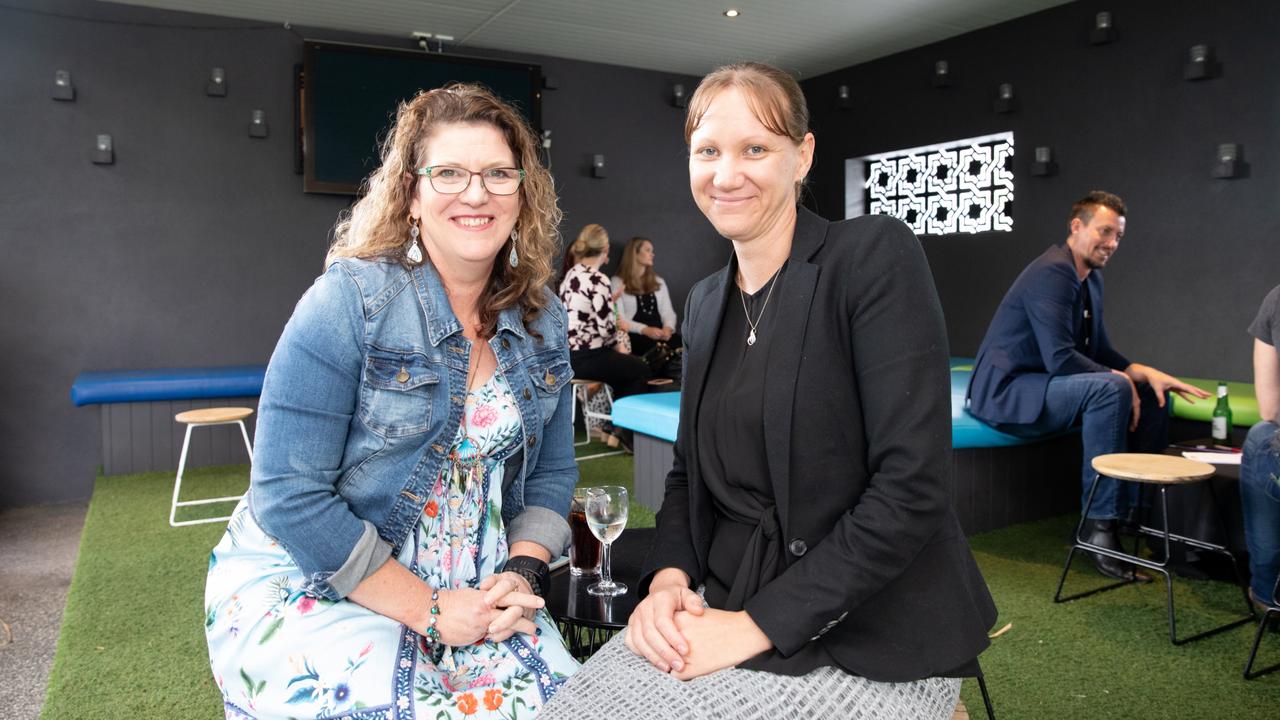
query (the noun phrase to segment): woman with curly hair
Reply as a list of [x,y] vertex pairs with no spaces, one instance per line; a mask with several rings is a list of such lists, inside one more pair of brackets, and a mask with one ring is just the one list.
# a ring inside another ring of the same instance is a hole
[[550,176],[539,160],[536,139],[519,114],[482,87],[454,85],[421,93],[400,107],[377,169],[348,217],[339,221],[325,272],[300,300],[272,356],[263,387],[251,486],[211,558],[206,589],[206,631],[213,671],[229,718],[330,717],[357,711],[380,717],[452,718],[487,711],[535,713],[577,667],[544,609],[548,560],[561,554],[570,536],[564,516],[577,478],[568,393],[571,379],[564,312],[548,288],[560,217]]

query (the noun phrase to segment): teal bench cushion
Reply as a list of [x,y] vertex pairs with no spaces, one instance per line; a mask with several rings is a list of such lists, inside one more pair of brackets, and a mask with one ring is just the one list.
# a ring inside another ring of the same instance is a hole
[[615,400],[612,409],[612,421],[614,425],[674,443],[676,439],[679,417],[680,392],[667,392],[635,395]]
[[[999,432],[969,414],[965,408],[965,396],[972,369],[972,358],[951,358],[951,411],[953,448],[980,448],[1013,446],[1030,444],[1040,440],[1022,438]],[[679,392],[632,395],[614,401],[612,415],[614,425],[675,443],[679,419]]]

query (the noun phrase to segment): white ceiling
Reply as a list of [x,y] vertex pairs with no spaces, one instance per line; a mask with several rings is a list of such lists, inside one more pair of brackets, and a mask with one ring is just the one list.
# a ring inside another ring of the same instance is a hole
[[[115,0],[121,3],[253,20],[404,37],[408,47],[412,31],[452,36],[445,51],[465,53],[470,48],[490,48],[701,76],[722,63],[746,59],[766,61],[808,77],[923,45],[1061,4],[1066,0],[711,0]],[[732,20],[722,14],[730,6],[742,11]]]

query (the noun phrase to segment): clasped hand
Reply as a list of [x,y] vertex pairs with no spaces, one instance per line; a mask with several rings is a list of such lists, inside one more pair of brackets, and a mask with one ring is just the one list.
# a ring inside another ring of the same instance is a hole
[[476,589],[465,588],[441,592],[439,603],[441,609],[439,626],[443,642],[450,645],[468,645],[486,638],[493,642],[502,642],[516,633],[534,634],[537,630],[533,618],[536,611],[545,606],[545,601],[533,593],[526,580],[516,573],[504,572],[485,577]]
[[746,612],[732,612],[707,608],[699,595],[688,589],[687,584],[666,573],[671,572],[684,576],[682,571],[669,569],[659,572],[651,586],[650,592],[631,615],[625,639],[626,646],[663,672],[671,672],[676,679],[687,680],[733,666],[768,649],[772,644]]

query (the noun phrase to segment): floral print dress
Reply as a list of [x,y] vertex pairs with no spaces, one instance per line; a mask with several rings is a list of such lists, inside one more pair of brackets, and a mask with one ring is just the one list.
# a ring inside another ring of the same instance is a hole
[[[433,651],[415,631],[350,601],[332,602],[303,594],[304,577],[287,552],[259,528],[243,499],[211,556],[206,591],[205,627],[213,672],[229,719],[294,717],[452,720],[466,718],[515,720],[532,717],[578,667],[545,609],[536,614],[536,635],[517,634],[502,643],[485,642]],[[509,548],[501,515],[503,460],[519,448],[521,429],[519,410],[505,381],[496,373],[485,385],[467,394],[466,417],[454,445],[455,460],[438,476],[419,522],[397,559],[435,588],[473,588],[505,562]]]

